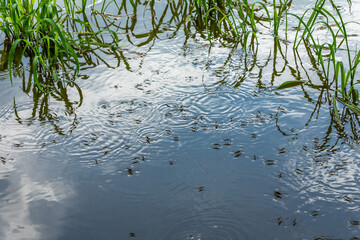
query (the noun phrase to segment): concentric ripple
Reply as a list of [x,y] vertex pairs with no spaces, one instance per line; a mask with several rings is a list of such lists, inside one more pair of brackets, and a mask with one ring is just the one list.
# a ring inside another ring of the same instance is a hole
[[169,215],[162,219],[162,223],[168,223],[166,228],[157,227],[157,231],[159,234],[159,239],[172,239],[176,240],[189,239],[194,239],[198,240],[207,239],[245,239],[249,237],[247,222],[239,216],[235,216],[232,212],[226,209],[218,208],[210,208],[199,211],[195,209],[191,211],[188,209],[181,209],[173,211],[169,210]]

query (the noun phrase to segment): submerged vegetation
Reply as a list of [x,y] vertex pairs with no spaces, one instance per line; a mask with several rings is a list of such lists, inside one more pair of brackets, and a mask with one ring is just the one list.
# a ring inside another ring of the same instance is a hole
[[[138,6],[145,8],[152,20],[152,29],[144,35],[139,35],[135,38],[147,38],[143,44],[150,42],[156,35],[168,10],[173,16],[172,20],[177,21],[177,30],[184,24],[184,32],[192,26],[198,32],[206,35],[210,43],[220,40],[236,47],[240,45],[248,55],[254,54],[262,43],[259,35],[268,35],[274,37],[274,48],[280,49],[293,43],[295,61],[298,48],[305,47],[308,54],[315,56],[319,72],[331,106],[334,119],[342,127],[341,113],[337,108],[339,102],[356,114],[360,113],[356,74],[360,61],[360,51],[351,48],[347,25],[360,23],[344,22],[339,8],[333,0],[317,0],[312,8],[307,9],[302,15],[291,13],[292,0],[255,1],[241,0],[206,0],[168,1],[169,4],[161,14],[156,12],[154,0],[143,2],[131,0],[118,2],[114,0],[98,2],[83,0],[79,3],[69,0],[59,3],[55,0],[2,0],[0,11],[0,28],[4,37],[4,49],[11,82],[14,74],[19,75],[20,68],[30,66],[28,83],[33,78],[36,87],[44,96],[63,88],[63,81],[71,85],[83,66],[95,64],[89,55],[96,55],[96,51],[101,51],[106,54],[111,54],[117,58],[125,63],[126,68],[131,69],[124,55],[125,49],[119,46],[123,38],[128,38],[136,22]],[[309,84],[301,79],[285,81],[278,89]],[[289,27],[289,20],[296,20],[298,24],[295,29]],[[128,18],[125,28],[120,22],[125,14]],[[116,9],[117,14],[106,13],[109,8]],[[98,56],[101,62],[110,67],[108,63]],[[69,69],[73,77],[69,78]],[[323,37],[330,33],[330,37]]]

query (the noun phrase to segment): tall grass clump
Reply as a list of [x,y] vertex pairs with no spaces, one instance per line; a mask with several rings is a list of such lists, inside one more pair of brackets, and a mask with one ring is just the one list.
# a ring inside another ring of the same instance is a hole
[[[360,83],[355,80],[356,71],[360,63],[360,51],[354,51],[350,46],[348,36],[347,25],[352,24],[360,24],[355,22],[345,22],[338,8],[333,1],[330,1],[331,10],[325,7],[326,0],[317,0],[313,9],[309,9],[300,17],[294,14],[290,14],[299,20],[299,24],[294,43],[294,48],[297,49],[302,41],[306,44],[311,44],[317,56],[318,61],[328,85],[330,86],[335,83],[335,93],[333,97],[334,115],[340,123],[340,118],[336,108],[336,103],[338,100],[355,113],[360,114],[360,108],[357,106],[359,102],[359,92],[355,87]],[[317,33],[325,30],[329,32],[331,38],[318,38]],[[345,61],[338,60],[340,54],[347,56]],[[311,12],[310,16],[305,21],[306,13]],[[301,26],[305,29],[300,33]]]
[[285,29],[286,32],[287,30],[287,14],[286,16],[287,11],[290,7],[292,2],[292,0],[277,0],[273,0],[272,3],[272,8],[267,4],[263,2],[255,2],[253,6],[258,5],[260,5],[263,10],[265,11],[269,25],[269,29],[271,29],[275,38],[278,38],[278,36],[280,29],[281,23],[285,20],[286,24]]
[[228,0],[223,1],[208,1],[208,8],[203,3],[206,13],[206,19],[208,34],[208,38],[211,43],[210,30],[209,23],[216,23],[216,26],[222,36],[226,38],[240,43],[246,52],[247,50],[247,43],[250,36],[251,36],[253,44],[255,39],[257,43],[257,38],[256,34],[257,30],[256,24],[254,16],[254,7],[246,0],[238,1]]
[[9,55],[8,63],[10,79],[12,83],[12,71],[14,66],[14,59],[18,64],[24,56],[29,58],[34,79],[38,87],[43,90],[38,75],[43,72],[53,72],[53,79],[57,79],[57,73],[60,66],[59,62],[72,58],[77,66],[76,71],[80,70],[77,56],[74,50],[71,35],[65,31],[62,26],[64,21],[68,18],[68,14],[60,14],[60,9],[56,4],[56,0],[39,1],[31,0],[0,0],[0,30],[4,33],[7,40],[12,43]]
[[[8,68],[11,82],[12,84],[13,71],[26,59],[29,63],[31,70],[32,76],[36,84],[41,91],[46,91],[45,87],[48,81],[42,81],[43,77],[50,78],[54,81],[59,81],[59,73],[66,72],[70,61],[74,66],[75,76],[79,71],[80,64],[78,58],[79,51],[85,48],[89,50],[92,46],[108,48],[117,48],[117,44],[119,39],[116,33],[108,28],[94,30],[87,17],[85,11],[89,5],[87,1],[83,0],[79,6],[72,0],[63,0],[64,8],[62,8],[57,4],[57,0],[0,0],[0,31],[5,35],[5,42],[11,45],[8,61]],[[112,43],[105,43],[103,38],[97,37],[103,34],[111,35]],[[104,1],[101,10],[103,13],[111,2]],[[95,8],[95,1],[93,1],[91,10],[95,17],[96,13],[100,13]]]
[[250,36],[258,43],[257,32],[258,34],[258,25],[265,26],[271,30],[277,40],[281,24],[285,20],[286,22],[286,13],[290,6],[291,6],[292,0],[273,0],[271,4],[261,1],[250,3],[246,0],[211,0],[207,1],[203,0],[195,0],[195,7],[200,14],[202,8],[206,13],[205,21],[207,25],[208,38],[210,42],[213,35],[214,29],[211,23],[216,22],[217,31],[218,29],[222,36],[228,39],[233,39],[236,41],[240,42],[246,52],[247,42]]

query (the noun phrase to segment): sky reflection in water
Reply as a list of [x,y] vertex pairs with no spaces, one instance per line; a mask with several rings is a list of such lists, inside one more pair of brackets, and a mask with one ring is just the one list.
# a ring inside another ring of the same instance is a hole
[[[240,47],[231,49],[219,43],[209,46],[205,35],[183,26],[181,19],[187,17],[179,14],[181,20],[173,20],[168,9],[172,3],[160,2],[156,11],[159,16],[165,16],[156,36],[153,31],[154,26],[148,10],[131,23],[121,18],[122,30],[128,33],[121,43],[124,47],[117,58],[105,51],[90,52],[87,57],[95,64],[83,67],[75,86],[58,86],[59,92],[67,90],[61,97],[38,95],[19,76],[11,87],[6,74],[1,74],[0,143],[0,157],[3,163],[0,169],[0,239],[125,239],[135,237],[141,239],[313,239],[317,237],[349,239],[360,236],[359,209],[360,200],[359,177],[358,123],[345,114],[344,121],[348,121],[345,130],[340,130],[331,118],[326,91],[308,53],[304,49],[295,56],[291,46],[276,47],[272,38],[264,34],[260,48],[246,56]],[[271,91],[276,86],[296,77],[309,83],[301,87]],[[187,6],[183,5],[178,12],[185,12]]]

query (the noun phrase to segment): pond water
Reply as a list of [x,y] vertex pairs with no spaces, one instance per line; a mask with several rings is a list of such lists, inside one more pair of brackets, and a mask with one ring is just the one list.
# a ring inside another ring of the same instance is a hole
[[[51,95],[38,94],[33,85],[28,85],[26,70],[14,79],[14,86],[10,84],[7,70],[0,71],[0,161],[0,239],[184,239],[360,239],[360,172],[359,123],[356,117],[348,112],[343,114],[344,129],[333,120],[328,88],[324,84],[316,63],[305,48],[293,51],[292,44],[276,46],[272,35],[264,33],[259,40],[261,44],[247,55],[242,48],[217,40],[211,46],[207,40],[205,29],[197,29],[189,23],[184,23],[188,6],[184,3],[160,1],[155,3],[155,18],[145,3],[139,6],[135,16],[128,3],[128,14],[109,7],[108,13],[122,16],[114,20],[119,27],[121,52],[101,49],[82,57],[82,68],[75,82]],[[352,15],[344,1],[342,10],[347,20],[360,20],[355,10],[360,1],[353,1]],[[296,87],[278,90],[274,88],[287,80],[303,80],[307,83]],[[299,14],[313,5],[312,1],[298,2],[291,5],[291,11]],[[296,24],[296,19],[289,18],[289,24]],[[350,38],[354,46],[359,39]],[[289,41],[295,33],[289,31]]]

